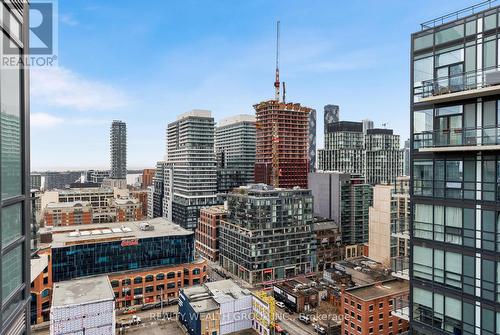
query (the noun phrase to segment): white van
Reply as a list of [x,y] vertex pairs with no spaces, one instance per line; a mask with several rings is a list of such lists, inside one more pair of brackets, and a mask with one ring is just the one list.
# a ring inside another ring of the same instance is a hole
[[299,318],[299,322],[300,321],[306,324],[310,324],[311,321],[309,316],[305,314],[300,314]]

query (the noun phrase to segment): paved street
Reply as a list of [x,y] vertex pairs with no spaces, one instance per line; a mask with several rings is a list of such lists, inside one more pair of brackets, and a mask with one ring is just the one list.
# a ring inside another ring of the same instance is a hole
[[286,330],[292,335],[307,335],[307,334],[311,335],[318,334],[314,330],[311,325],[306,325],[298,320],[299,315],[297,313],[291,314],[286,313],[283,309],[277,307],[277,318],[280,322],[279,323],[280,327]]
[[[134,326],[127,329],[125,331],[123,334],[127,334],[142,335],[140,334],[149,335],[184,335],[185,333],[175,321],[158,320],[160,321],[147,321],[138,326]],[[119,334],[118,329],[116,334]]]

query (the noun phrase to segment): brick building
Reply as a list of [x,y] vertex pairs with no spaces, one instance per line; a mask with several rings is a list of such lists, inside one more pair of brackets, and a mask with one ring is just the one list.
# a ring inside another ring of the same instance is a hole
[[332,268],[334,262],[344,259],[344,249],[341,242],[341,237],[340,226],[332,220],[325,219],[316,217],[313,226],[313,230],[316,241],[316,245],[314,265],[315,271],[321,271]]
[[146,218],[148,214],[148,204],[149,206],[148,199],[148,190],[144,189],[142,190],[134,190],[130,191],[130,197],[138,199],[141,204],[142,210],[142,214],[143,218]]
[[138,199],[134,198],[120,198],[111,200],[112,205],[116,210],[116,222],[138,221],[142,220],[143,216],[143,209],[142,205]]
[[51,203],[47,204],[44,210],[44,222],[45,226],[54,226],[52,227],[74,225],[91,224],[93,219],[92,216],[93,211],[90,203],[82,201],[72,201],[74,202],[56,203]]
[[140,306],[144,304],[160,302],[163,298],[165,305],[174,299],[178,299],[179,291],[182,288],[194,285],[200,285],[206,281],[207,271],[206,261],[198,261],[192,263],[184,264],[177,266],[168,266],[127,272],[123,273],[109,274],[108,276],[115,295],[116,308],[121,308],[131,306]]
[[395,302],[401,298],[407,298],[409,293],[409,286],[408,281],[394,279],[389,280],[344,290],[342,293],[342,312],[343,316],[342,335],[366,335],[375,334],[388,335],[401,333],[408,330],[409,325],[407,321],[392,314],[395,307]]
[[219,230],[220,220],[226,219],[227,211],[223,205],[218,205],[216,206],[207,207],[200,210],[200,216],[198,226],[195,235],[195,246],[197,253],[207,260],[214,262],[219,262]]
[[43,322],[48,321],[50,316],[50,307],[52,296],[52,281],[51,258],[49,254],[41,254],[31,259],[31,324],[37,324]]
[[153,168],[151,169],[144,169],[142,173],[142,183],[141,187],[142,189],[146,189],[153,184],[153,178],[156,171],[157,170]]

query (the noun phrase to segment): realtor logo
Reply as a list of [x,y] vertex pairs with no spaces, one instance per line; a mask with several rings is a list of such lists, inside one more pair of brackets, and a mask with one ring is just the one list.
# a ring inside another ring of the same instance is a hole
[[[5,2],[8,9],[3,11],[3,15],[0,19],[2,26],[8,31],[10,38],[3,38],[3,54],[1,63],[3,67],[15,67],[24,65],[40,67],[55,66],[57,58],[57,0],[29,0],[29,6],[26,7],[27,0],[11,0]],[[29,48],[24,55],[20,54],[20,50],[27,41],[23,34],[21,13],[29,7]]]

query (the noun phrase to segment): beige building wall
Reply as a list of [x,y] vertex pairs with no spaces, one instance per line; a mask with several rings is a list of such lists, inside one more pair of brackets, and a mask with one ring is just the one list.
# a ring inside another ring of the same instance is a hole
[[369,209],[369,257],[374,260],[390,267],[391,251],[391,207],[392,191],[395,187],[391,185],[376,185],[373,190],[373,205]]

